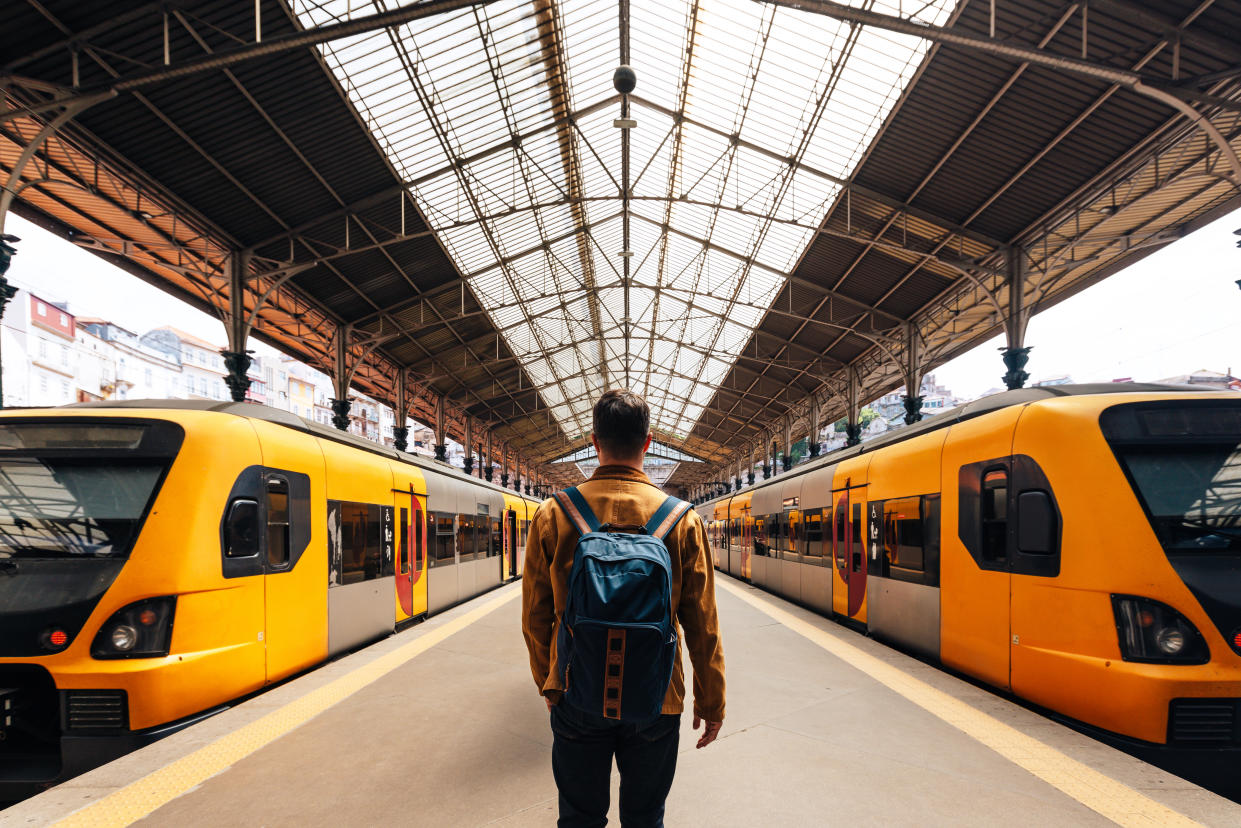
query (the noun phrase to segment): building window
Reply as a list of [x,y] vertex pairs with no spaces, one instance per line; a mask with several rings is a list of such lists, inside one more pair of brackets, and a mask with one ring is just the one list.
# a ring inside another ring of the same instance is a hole
[[147,368],[144,373],[145,381],[148,386],[153,386],[153,373],[151,368]]
[[47,313],[47,309],[45,305],[41,303],[36,303],[37,307],[38,315],[46,317]]
[[69,367],[69,358],[70,350],[68,346],[62,346],[61,351],[61,363],[62,367]]
[[70,383],[66,380],[62,380],[61,384],[62,386],[62,392],[65,397],[68,397],[70,394]]
[[193,394],[194,390],[194,382],[193,377],[189,376],[185,376],[185,390],[187,394]]
[[40,380],[40,389],[43,393],[48,391],[48,379],[46,375],[41,374],[39,378]]
[[45,359],[47,358],[47,343],[45,340],[39,339],[38,351],[39,357]]
[[203,376],[199,381],[200,395],[204,397],[208,397],[208,390],[207,379]]
[[61,313],[59,316],[59,325],[64,326],[68,324],[68,319],[65,313]]

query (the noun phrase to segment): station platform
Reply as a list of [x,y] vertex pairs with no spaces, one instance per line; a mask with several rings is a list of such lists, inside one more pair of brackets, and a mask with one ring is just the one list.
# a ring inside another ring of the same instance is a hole
[[[1108,747],[960,679],[727,576],[716,577],[728,683],[727,716],[719,740],[697,751],[689,712],[683,718],[679,763],[666,814],[667,826],[794,825],[1195,825],[1241,825],[1241,806]],[[1,812],[0,828],[40,826],[337,826],[341,825],[554,826],[557,795],[550,768],[551,736],[543,703],[532,685],[520,629],[520,582],[511,584],[253,698],[185,731]],[[615,787],[610,825],[617,822]]]

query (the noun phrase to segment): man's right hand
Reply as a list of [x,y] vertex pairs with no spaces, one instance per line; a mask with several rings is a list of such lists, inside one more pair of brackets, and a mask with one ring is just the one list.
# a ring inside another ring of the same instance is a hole
[[[715,741],[722,726],[722,722],[716,721],[706,721],[703,733],[696,745],[696,749],[700,749],[705,747]],[[693,729],[697,730],[704,721],[699,716],[695,715],[693,722]]]

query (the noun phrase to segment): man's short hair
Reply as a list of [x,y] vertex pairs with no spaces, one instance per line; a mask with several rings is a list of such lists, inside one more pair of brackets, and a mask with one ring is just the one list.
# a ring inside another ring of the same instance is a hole
[[604,393],[593,408],[593,431],[603,451],[616,457],[631,458],[641,453],[649,432],[650,415],[648,406],[641,396],[625,389],[613,389]]

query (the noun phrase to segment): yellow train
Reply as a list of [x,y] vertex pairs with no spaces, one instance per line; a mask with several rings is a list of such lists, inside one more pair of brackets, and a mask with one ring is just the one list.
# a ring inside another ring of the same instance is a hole
[[249,404],[137,401],[3,412],[0,424],[0,801],[18,799],[214,713],[230,702],[423,617],[518,577],[528,523],[538,503],[444,465],[389,449],[274,409]]
[[1241,786],[1241,559],[1241,394],[1125,384],[1026,389],[998,394],[859,446],[833,452],[796,470],[698,506],[708,524],[718,568],[1053,711],[1143,757],[1235,795]]

